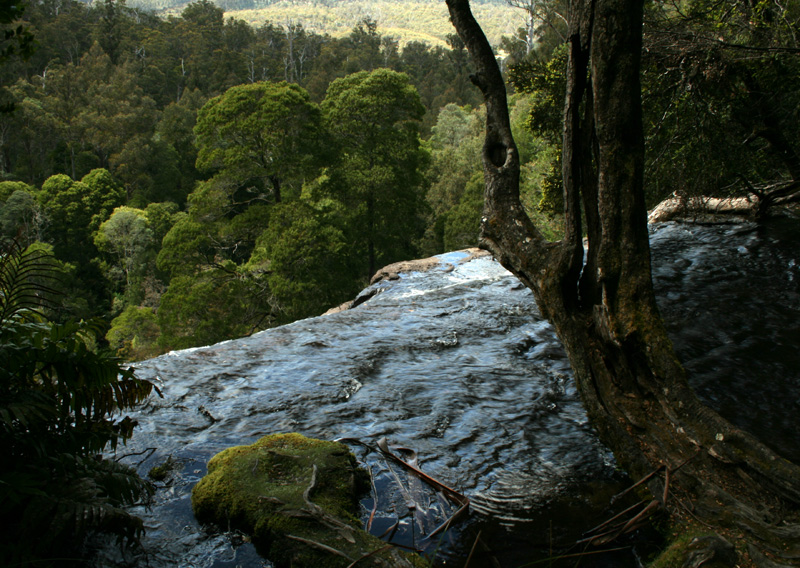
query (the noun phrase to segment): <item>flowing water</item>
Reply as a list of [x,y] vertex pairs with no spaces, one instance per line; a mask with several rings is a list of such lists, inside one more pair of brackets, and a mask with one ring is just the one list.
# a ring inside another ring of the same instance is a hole
[[[448,253],[430,272],[402,274],[400,280],[379,282],[365,292],[372,297],[352,310],[302,321],[213,346],[174,352],[136,365],[140,376],[156,381],[163,393],[132,414],[140,423],[130,444],[120,452],[144,474],[169,458],[175,464],[173,473],[161,483],[151,509],[137,509],[148,529],[142,552],[121,556],[110,546],[99,547],[96,564],[106,566],[258,567],[270,565],[237,535],[197,525],[191,513],[190,488],[204,475],[207,459],[226,447],[250,443],[268,433],[292,431],[323,439],[353,438],[372,444],[384,437],[391,443],[415,449],[423,471],[471,497],[471,517],[427,549],[437,563],[462,566],[479,529],[501,567],[519,566],[547,556],[552,543],[576,538],[605,514],[601,507],[625,482],[609,452],[597,442],[580,403],[564,351],[549,324],[542,319],[530,292],[488,256],[467,261],[466,253]],[[800,359],[796,348],[800,334],[800,259],[794,256],[799,237],[792,225],[774,224],[763,230],[750,225],[708,226],[668,223],[652,230],[655,281],[659,300],[677,348],[702,398],[733,421],[757,434],[789,458],[800,458],[796,439]],[[375,473],[381,492],[392,492],[392,476],[379,457],[354,448]],[[582,565],[636,565],[640,549],[582,561]],[[422,547],[412,522],[402,521],[400,540]],[[403,514],[391,499],[378,513],[385,525]]]

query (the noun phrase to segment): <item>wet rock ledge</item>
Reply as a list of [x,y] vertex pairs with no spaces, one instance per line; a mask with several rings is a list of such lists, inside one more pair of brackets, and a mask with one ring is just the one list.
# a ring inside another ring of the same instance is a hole
[[311,439],[298,434],[273,434],[262,438],[251,445],[228,448],[214,456],[208,463],[208,473],[195,487],[192,493],[192,504],[195,515],[200,522],[238,529],[249,535],[260,554],[269,558],[277,568],[293,566],[346,567],[358,561],[358,566],[411,568],[424,565],[421,558],[398,550],[362,530],[357,515],[357,498],[369,485],[368,472],[357,467],[355,458],[344,444]]

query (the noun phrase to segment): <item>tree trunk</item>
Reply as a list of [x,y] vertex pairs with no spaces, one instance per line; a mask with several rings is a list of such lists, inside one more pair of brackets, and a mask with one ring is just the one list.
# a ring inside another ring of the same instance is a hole
[[[639,82],[643,0],[574,0],[570,1],[569,61],[564,118],[563,170],[566,237],[561,242],[548,242],[527,217],[519,200],[519,159],[509,125],[505,88],[494,54],[469,9],[468,0],[447,0],[453,23],[471,53],[477,71],[471,80],[482,90],[488,111],[483,159],[486,184],[481,243],[532,290],[543,314],[550,319],[567,351],[585,407],[598,434],[633,478],[639,478],[663,466],[671,473],[664,478],[653,476],[647,484],[656,502],[676,514],[689,514],[734,538],[744,538],[773,554],[800,558],[800,528],[791,522],[800,504],[800,469],[701,404],[692,392],[660,318],[652,288],[643,178],[644,147]],[[585,220],[588,247],[584,253],[582,224]]]

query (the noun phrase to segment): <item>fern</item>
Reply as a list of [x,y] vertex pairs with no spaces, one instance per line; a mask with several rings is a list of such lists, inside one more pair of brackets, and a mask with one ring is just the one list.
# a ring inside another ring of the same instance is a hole
[[40,308],[51,303],[50,297],[59,294],[47,283],[58,281],[59,275],[52,256],[36,248],[23,249],[18,240],[12,240],[0,257],[0,325],[25,312],[29,312],[41,315]]
[[56,323],[46,320],[45,311],[55,294],[48,284],[58,278],[57,268],[46,253],[23,249],[16,242],[0,253],[0,442],[5,457],[0,463],[0,524],[8,528],[0,533],[0,564],[32,562],[77,548],[88,530],[113,532],[122,542],[137,542],[143,531],[142,522],[123,508],[149,498],[153,487],[124,465],[97,457],[103,450],[131,437],[135,422],[129,418],[114,418],[121,412],[144,401],[154,389],[152,384],[135,376],[133,370],[121,368],[121,361],[107,352],[95,352],[88,347],[105,330],[102,321]]

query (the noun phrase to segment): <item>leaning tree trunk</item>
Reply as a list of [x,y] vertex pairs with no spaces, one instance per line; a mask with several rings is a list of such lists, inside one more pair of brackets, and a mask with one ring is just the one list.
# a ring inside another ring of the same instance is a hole
[[[468,0],[447,0],[452,21],[471,54],[477,71],[471,78],[484,94],[488,113],[483,158],[486,185],[481,242],[532,290],[542,313],[551,320],[567,351],[585,407],[602,440],[635,479],[660,468],[667,475],[653,476],[648,484],[657,505],[686,514],[784,558],[800,558],[800,534],[795,515],[800,504],[800,468],[774,453],[753,437],[735,427],[697,400],[663,326],[653,292],[643,184],[643,137],[639,80],[643,0],[574,0],[570,1],[569,63],[564,118],[563,171],[566,236],[559,242],[549,243],[527,217],[519,200],[519,158],[509,125],[505,87],[492,50],[471,13]],[[584,252],[583,221],[589,246]]]

